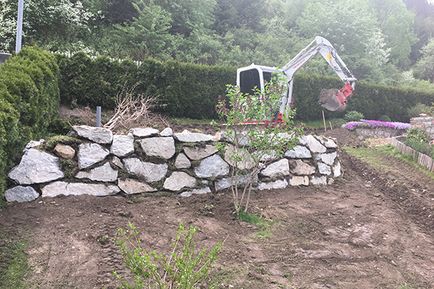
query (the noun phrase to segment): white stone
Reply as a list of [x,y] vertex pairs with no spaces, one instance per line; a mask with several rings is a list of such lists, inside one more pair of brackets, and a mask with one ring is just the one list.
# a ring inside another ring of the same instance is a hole
[[44,144],[45,142],[45,140],[44,139],[40,139],[39,141],[32,140],[26,144],[25,149],[24,147],[23,152],[25,152],[30,149],[32,148],[36,148]]
[[124,166],[122,162],[118,157],[114,156],[112,159],[111,163],[116,167],[120,169],[124,169]]
[[131,133],[136,137],[141,138],[154,136],[158,135],[159,131],[159,130],[152,128],[134,128],[130,130],[130,134]]
[[160,136],[163,137],[168,137],[173,136],[173,130],[170,128],[168,127],[164,129],[164,130],[160,132]]
[[113,154],[119,157],[124,157],[134,152],[134,137],[131,135],[114,135],[113,138],[113,142],[110,151]]
[[316,157],[324,163],[328,165],[333,165],[335,160],[337,156],[337,154],[336,152],[332,152],[334,153],[322,154]]
[[327,175],[328,176],[332,174],[332,171],[330,166],[323,163],[320,163],[319,161],[318,165],[319,173],[323,175]]
[[105,164],[99,167],[92,169],[88,172],[84,171],[80,171],[75,177],[79,179],[88,179],[93,181],[108,182],[114,182],[117,180],[118,176],[118,171],[113,169],[110,164],[111,163],[105,163]]
[[214,154],[218,152],[217,148],[213,145],[207,145],[203,147],[184,147],[184,151],[188,158],[192,160],[201,160]]
[[309,184],[309,177],[305,176],[293,176],[290,180],[290,185],[293,186],[308,186]]
[[168,164],[156,164],[152,163],[144,162],[136,158],[129,158],[124,160],[124,165],[127,172],[136,176],[144,178],[148,182],[157,182],[161,180],[166,176],[168,169]]
[[311,175],[315,173],[315,167],[312,166],[306,163],[301,160],[292,160],[290,161],[291,173],[292,173],[296,175],[300,175],[302,176],[307,175]]
[[178,169],[184,169],[189,168],[191,167],[191,163],[189,159],[184,155],[186,154],[180,153],[177,157],[175,161],[175,167]]
[[191,191],[187,191],[180,194],[181,197],[191,197],[193,195],[201,195],[209,193],[211,193],[211,189],[209,187],[205,187],[205,188],[196,189]]
[[5,191],[5,198],[7,202],[16,202],[20,203],[29,202],[33,201],[39,197],[39,193],[33,188],[29,186],[17,186],[12,188]]
[[264,162],[263,163],[275,161],[279,159],[278,153],[276,151],[268,150],[270,151],[256,152],[253,153],[254,157],[259,158],[260,162]]
[[263,182],[259,183],[258,188],[260,190],[265,190],[282,189],[288,187],[288,182],[285,180],[275,180],[277,181],[267,183]]
[[265,169],[261,171],[261,175],[272,178],[277,178],[287,176],[290,174],[289,162],[286,159],[282,159],[269,165]]
[[236,149],[236,147],[231,145],[227,145],[225,149],[224,160],[232,166],[235,167],[235,166],[240,170],[249,170],[255,167],[256,166],[255,161],[248,151],[245,149],[240,148]]
[[118,185],[121,190],[125,193],[129,195],[145,193],[156,192],[157,190],[149,185],[143,182],[138,181],[138,180],[128,178],[126,179],[119,179],[118,181]]
[[253,178],[253,183],[256,183],[258,179],[258,175],[251,177],[253,176],[247,175],[239,175],[241,176],[234,177],[230,177],[221,179],[215,182],[215,190],[217,191],[221,191],[229,188],[237,181],[238,186],[242,186],[246,184],[249,180],[251,178]]
[[334,184],[335,180],[333,178],[329,178],[328,183],[328,185],[330,185]]
[[316,186],[323,185],[327,185],[327,178],[325,176],[317,177],[315,176],[311,178],[311,184]]
[[65,159],[73,159],[75,155],[75,150],[70,146],[59,143],[55,146],[54,151],[54,153],[58,156]]
[[64,174],[60,168],[59,162],[58,158],[49,154],[45,152],[40,151],[36,149],[30,149],[26,152],[25,152],[18,166],[14,167],[9,174],[9,178],[22,185],[45,183],[63,178]]
[[83,138],[85,138],[93,142],[101,144],[109,144],[112,142],[113,136],[112,132],[108,129],[103,128],[99,127],[94,127],[83,125],[79,125],[81,126],[73,126],[73,129],[77,135]]
[[187,130],[185,130],[181,133],[175,133],[174,135],[177,140],[181,142],[191,143],[204,142],[213,141],[214,139],[214,137],[213,136],[201,133],[194,133]]
[[299,146],[295,146],[293,149],[289,150],[285,153],[285,157],[296,159],[307,159],[312,158],[312,155],[310,151],[306,147],[298,145]]
[[326,147],[319,142],[315,137],[311,135],[306,135],[308,136],[303,136],[300,141],[301,144],[305,145],[309,148],[312,153],[324,153],[327,151]]
[[169,159],[174,156],[176,152],[174,139],[171,137],[153,137],[151,138],[146,138],[140,141],[141,146],[143,150],[147,156],[155,157],[165,159]]
[[213,155],[213,156],[207,158],[201,161],[200,165],[199,166],[195,168],[195,173],[198,177],[203,178],[215,178],[228,175],[230,171],[230,167],[229,166],[221,157],[217,155]]
[[334,167],[333,168],[333,176],[336,178],[341,176],[342,174],[341,165],[339,161],[338,161]]
[[316,138],[327,148],[333,149],[338,147],[336,143],[333,139],[322,136],[317,136]]
[[183,172],[173,172],[170,177],[169,177],[165,180],[164,185],[163,184],[164,189],[172,191],[179,191],[186,188],[192,188],[196,186],[196,178],[193,177]]
[[112,185],[98,184],[76,183],[71,183],[59,181],[50,184],[42,188],[42,197],[54,197],[62,195],[67,196],[92,195],[90,196],[105,196],[114,195],[120,192],[119,186]]
[[80,169],[85,169],[97,163],[102,161],[109,155],[109,151],[105,148],[98,144],[92,143],[88,143],[84,144],[80,144],[79,146],[78,159],[78,164]]

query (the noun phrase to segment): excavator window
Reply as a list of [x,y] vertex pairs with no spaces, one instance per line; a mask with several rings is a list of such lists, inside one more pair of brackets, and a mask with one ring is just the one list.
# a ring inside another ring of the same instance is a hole
[[260,81],[259,71],[256,69],[249,69],[251,70],[242,71],[240,74],[240,92],[245,93],[253,95],[254,93],[255,88],[261,88]]

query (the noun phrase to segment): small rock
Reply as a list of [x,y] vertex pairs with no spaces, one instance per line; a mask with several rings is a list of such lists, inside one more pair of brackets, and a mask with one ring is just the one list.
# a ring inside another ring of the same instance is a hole
[[131,135],[114,135],[113,138],[113,142],[110,151],[113,154],[119,157],[124,157],[134,152],[134,137]]
[[214,139],[214,137],[213,136],[201,133],[194,133],[187,130],[185,130],[181,133],[175,133],[174,136],[178,141],[182,142],[191,143],[204,142],[213,141]]
[[118,157],[114,156],[113,157],[111,161],[112,164],[116,167],[122,170],[123,168],[124,170],[124,166],[122,162]]
[[40,151],[36,149],[30,149],[26,152],[25,152],[18,166],[14,167],[9,174],[9,178],[22,185],[36,184],[48,182],[60,179],[64,177],[64,174],[60,168],[59,159],[52,155],[45,152]]
[[185,188],[192,188],[196,186],[196,178],[193,177],[183,172],[173,172],[171,176],[166,179],[164,183],[164,189],[172,191],[179,191]]
[[58,143],[55,147],[54,149],[54,153],[58,156],[65,159],[73,159],[75,155],[75,151],[71,146]]
[[336,178],[341,176],[342,174],[340,161],[339,163],[339,160],[333,168],[333,176]]
[[101,144],[109,144],[112,142],[113,136],[112,132],[108,129],[103,128],[99,127],[94,127],[83,125],[79,125],[81,126],[73,126],[73,131],[79,136],[83,138],[85,138],[93,142]]
[[97,167],[93,169],[88,172],[82,171],[78,173],[75,177],[79,179],[87,179],[95,181],[106,182],[114,182],[117,180],[118,176],[118,171],[113,169],[112,168],[109,163],[105,163],[105,164],[99,167]]
[[22,186],[17,186],[12,188],[5,191],[5,197],[7,202],[16,202],[20,203],[29,202],[36,200],[39,196],[39,193],[33,188],[29,186],[28,187]]
[[98,184],[76,183],[70,183],[59,181],[49,184],[42,188],[42,197],[54,197],[62,195],[67,196],[92,195],[90,196],[107,196],[117,194],[120,190],[117,186],[113,185]]
[[170,128],[169,127],[165,128],[162,132],[161,130],[160,135],[162,137],[169,137],[173,136],[173,130]]
[[156,192],[157,190],[147,184],[134,179],[119,179],[118,181],[118,185],[121,190],[125,193],[129,195],[145,193]]
[[317,177],[315,176],[311,178],[311,184],[316,186],[321,185],[327,185],[327,178],[325,176]]
[[205,187],[205,188],[196,189],[191,191],[187,191],[180,194],[181,197],[191,197],[193,195],[200,195],[204,194],[211,193],[211,189],[209,187]]
[[200,178],[215,178],[224,176],[228,175],[230,171],[230,167],[229,166],[221,157],[217,155],[213,155],[213,156],[207,158],[201,161],[200,165],[199,166],[195,168],[195,174]]
[[293,149],[289,150],[285,153],[285,157],[289,158],[298,159],[307,159],[312,158],[312,155],[310,151],[306,147],[302,146],[298,145],[300,146],[295,146]]
[[303,176],[308,175],[312,175],[316,172],[315,167],[312,166],[306,163],[301,160],[291,160],[289,162],[291,169],[291,173],[296,174],[294,175],[299,175]]
[[158,135],[159,131],[157,129],[151,128],[134,128],[130,130],[130,134],[131,132],[135,137],[142,138],[154,136]]
[[303,136],[300,141],[301,144],[307,145],[307,146],[313,154],[314,153],[324,153],[327,151],[326,147],[319,142],[315,137],[311,135],[306,135],[308,136]]
[[323,163],[320,163],[319,161],[318,165],[319,173],[323,175],[327,175],[328,176],[332,174],[332,172],[331,167]]
[[184,169],[189,168],[191,167],[191,163],[189,159],[184,155],[186,154],[180,153],[177,157],[175,161],[175,167],[178,169]]
[[263,182],[259,183],[258,189],[261,190],[265,190],[282,189],[288,187],[288,182],[285,180],[276,180],[278,181],[270,182],[267,183]]
[[147,156],[155,157],[165,159],[169,159],[174,156],[176,152],[174,139],[171,137],[153,137],[151,138],[146,138],[140,141],[141,146],[143,150]]
[[161,180],[166,176],[168,169],[168,164],[156,164],[147,162],[143,162],[137,158],[129,158],[123,160],[125,168],[127,172],[136,176],[144,178],[148,182],[157,182]]
[[290,185],[293,186],[308,186],[309,184],[309,177],[305,176],[293,176],[290,180]]
[[328,181],[328,185],[330,185],[334,184],[335,180],[333,178],[329,178]]
[[284,159],[278,161],[271,164],[261,171],[261,175],[271,178],[277,178],[287,176],[290,174],[289,168],[289,164],[288,160]]
[[99,144],[91,143],[88,143],[84,144],[80,144],[79,146],[78,159],[78,164],[80,169],[85,169],[97,163],[102,161],[110,154],[108,150],[100,145]]
[[188,158],[192,160],[201,160],[214,154],[218,152],[217,148],[213,145],[207,145],[204,147],[184,147],[184,151]]

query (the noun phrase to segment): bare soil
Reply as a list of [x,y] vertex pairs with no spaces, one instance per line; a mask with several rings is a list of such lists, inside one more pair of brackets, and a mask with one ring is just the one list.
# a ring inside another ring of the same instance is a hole
[[[184,199],[164,196],[151,196],[128,199],[121,196],[101,198],[87,197],[67,197],[44,200],[32,203],[11,205],[0,211],[0,229],[28,240],[27,252],[31,269],[27,277],[29,288],[115,288],[117,284],[112,276],[113,271],[124,272],[121,257],[112,240],[118,227],[125,227],[130,221],[142,230],[147,244],[154,249],[167,250],[180,222],[199,226],[198,242],[207,247],[220,240],[225,240],[216,273],[222,288],[434,288],[434,181],[397,159],[386,157],[382,161],[393,169],[386,171],[379,171],[342,152],[341,156],[345,173],[343,178],[328,187],[290,188],[284,190],[254,193],[252,204],[252,211],[274,221],[268,238],[258,238],[258,227],[238,221],[233,217],[230,192]],[[344,131],[338,130],[332,133],[348,144],[355,141]]]

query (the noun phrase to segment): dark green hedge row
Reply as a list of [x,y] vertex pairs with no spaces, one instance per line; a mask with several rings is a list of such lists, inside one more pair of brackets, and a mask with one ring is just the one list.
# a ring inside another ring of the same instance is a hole
[[0,65],[0,194],[4,191],[7,171],[13,163],[20,155],[25,143],[32,139],[38,139],[46,134],[50,125],[58,117],[59,95],[59,71],[56,60],[51,54],[37,48],[29,47],[31,48],[25,48],[17,55],[11,58],[5,63]]
[[105,108],[114,108],[117,93],[124,88],[129,89],[137,84],[136,93],[144,94],[150,96],[157,96],[160,102],[162,111],[176,117],[206,118],[215,117],[215,106],[218,96],[225,94],[226,84],[234,82],[236,77],[232,68],[181,63],[173,61],[163,63],[152,59],[145,59],[139,67],[134,63],[129,61],[117,62],[105,57],[100,57],[93,60],[81,52],[69,58],[57,55],[58,62],[61,72],[60,88],[61,92],[61,103],[69,104],[87,105],[93,107],[99,105]]
[[[215,118],[216,114],[214,109],[218,96],[224,95],[226,84],[235,83],[236,69],[228,67],[206,66],[173,62],[162,63],[151,59],[145,60],[142,65],[138,67],[131,61],[115,62],[103,57],[93,60],[84,54],[80,53],[70,58],[58,55],[58,61],[61,72],[61,101],[65,104],[75,103],[93,107],[100,105],[106,108],[113,108],[115,104],[115,96],[124,87],[130,87],[139,82],[136,92],[157,96],[164,105],[163,110],[171,116],[197,118]],[[430,105],[434,100],[434,91],[425,91],[421,90],[382,86],[363,82],[357,83],[356,91],[349,103],[347,110],[356,110],[362,112],[366,118],[377,119],[386,114],[394,120],[408,121],[407,109],[419,102]],[[344,85],[340,80],[332,77],[317,76],[298,73],[294,83],[294,96],[296,100],[297,119],[310,120],[320,119],[322,110],[318,103],[319,92],[323,88],[339,88]],[[340,117],[345,113],[327,112],[327,117]]]

